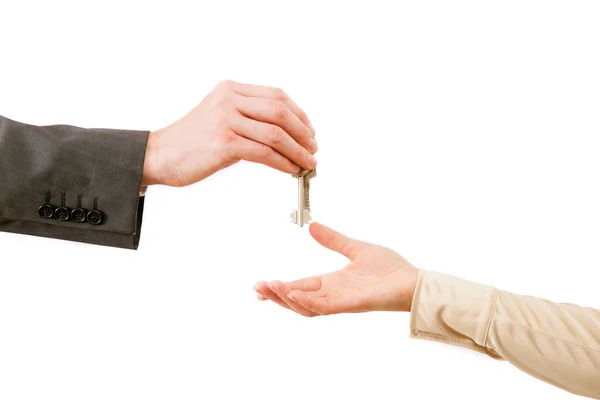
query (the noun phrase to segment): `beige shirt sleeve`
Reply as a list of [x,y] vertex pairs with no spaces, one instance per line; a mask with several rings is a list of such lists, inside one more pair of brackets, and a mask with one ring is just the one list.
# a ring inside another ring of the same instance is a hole
[[518,295],[499,290],[493,287],[472,282],[460,278],[426,270],[420,270],[411,310],[410,337],[437,341],[464,347],[484,353],[496,359],[506,360],[528,374],[575,394],[600,399],[600,310],[563,303],[559,304],[529,296]]

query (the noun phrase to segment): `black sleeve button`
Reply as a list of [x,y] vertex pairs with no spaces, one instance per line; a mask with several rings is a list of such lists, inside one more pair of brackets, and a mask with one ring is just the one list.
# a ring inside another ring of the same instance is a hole
[[69,219],[70,215],[69,210],[65,207],[58,207],[54,212],[55,218],[61,221],[66,221]]
[[40,216],[45,219],[49,219],[53,217],[54,213],[54,211],[53,207],[47,204],[46,204],[39,207],[38,210]]
[[84,209],[80,208],[76,208],[71,211],[71,219],[76,222],[81,223],[85,222],[86,220],[86,212]]
[[102,214],[100,211],[96,210],[92,210],[87,213],[87,221],[91,224],[95,225],[99,225],[102,221]]

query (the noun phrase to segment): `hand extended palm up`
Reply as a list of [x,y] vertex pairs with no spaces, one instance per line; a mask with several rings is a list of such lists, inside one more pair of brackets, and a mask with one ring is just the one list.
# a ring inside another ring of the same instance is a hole
[[325,247],[346,256],[351,262],[345,267],[337,271],[289,282],[273,281],[268,283],[263,281],[257,283],[254,288],[259,294],[259,300],[271,300],[281,306],[308,317],[323,315],[354,312],[381,311],[410,311],[412,298],[419,271],[401,256],[392,250],[385,247],[368,243],[350,238],[323,225],[315,222],[310,225],[310,233],[316,241]]

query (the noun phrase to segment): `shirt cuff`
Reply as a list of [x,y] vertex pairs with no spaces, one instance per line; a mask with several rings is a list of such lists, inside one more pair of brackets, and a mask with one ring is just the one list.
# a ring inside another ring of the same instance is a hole
[[463,347],[483,353],[495,358],[500,358],[494,350],[487,348],[487,339],[491,320],[493,316],[498,290],[493,287],[472,282],[464,279],[427,270],[420,270],[411,309],[410,332],[410,338],[430,340]]

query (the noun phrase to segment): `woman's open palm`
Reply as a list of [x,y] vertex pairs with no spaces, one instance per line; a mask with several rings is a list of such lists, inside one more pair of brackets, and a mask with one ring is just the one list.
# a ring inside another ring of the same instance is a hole
[[380,311],[409,311],[419,271],[398,254],[390,249],[350,238],[319,223],[311,223],[309,232],[318,243],[347,257],[351,262],[341,270],[290,282],[273,281],[269,282],[258,282],[254,288],[259,294],[259,300],[271,300],[281,306],[308,317],[323,315],[353,312]]

